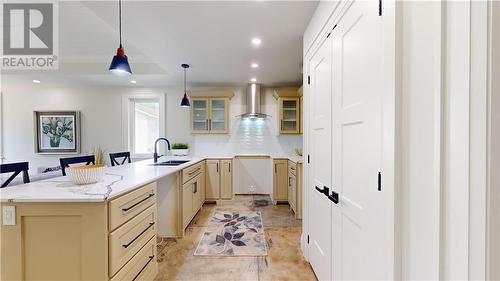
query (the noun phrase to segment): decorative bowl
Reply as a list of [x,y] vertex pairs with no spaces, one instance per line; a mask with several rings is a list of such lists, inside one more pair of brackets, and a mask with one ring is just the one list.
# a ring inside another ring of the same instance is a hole
[[95,183],[101,180],[104,176],[106,166],[102,164],[97,165],[90,165],[78,166],[66,168],[66,173],[73,182],[78,185],[90,184]]

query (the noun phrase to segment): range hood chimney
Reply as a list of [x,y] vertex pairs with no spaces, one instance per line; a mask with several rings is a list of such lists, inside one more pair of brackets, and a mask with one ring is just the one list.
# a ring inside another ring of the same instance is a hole
[[246,99],[247,106],[246,113],[241,115],[242,118],[266,118],[267,116],[268,115],[262,113],[261,111],[260,96],[260,85],[255,83],[251,83],[253,84],[249,84],[247,88]]

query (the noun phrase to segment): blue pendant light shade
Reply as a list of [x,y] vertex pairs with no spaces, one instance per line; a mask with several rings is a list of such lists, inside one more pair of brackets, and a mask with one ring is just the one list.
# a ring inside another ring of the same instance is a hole
[[181,103],[181,107],[190,107],[190,103],[186,93],[184,93],[184,97],[182,99]]
[[113,59],[109,68],[109,71],[113,74],[120,76],[127,76],[132,74],[132,72],[129,63],[128,64],[128,59],[124,52],[124,49],[123,49],[120,44],[120,48],[118,48],[117,53],[113,58]]
[[128,58],[125,54],[124,49],[122,45],[122,5],[121,0],[119,0],[119,35],[120,41],[119,48],[117,49],[117,53],[113,58],[109,68],[109,70],[112,74],[120,76],[127,76],[132,74],[130,66],[128,62]]
[[190,107],[190,102],[187,95],[186,86],[186,69],[190,67],[189,66],[188,64],[182,64],[181,67],[184,68],[184,95],[181,102],[181,107]]

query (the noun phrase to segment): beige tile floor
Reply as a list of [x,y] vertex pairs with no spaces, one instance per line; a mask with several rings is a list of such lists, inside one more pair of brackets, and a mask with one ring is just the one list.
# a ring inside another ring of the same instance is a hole
[[[293,214],[288,205],[271,205],[269,196],[237,196],[232,200],[217,204],[205,204],[187,228],[185,237],[181,239],[163,239],[159,241],[158,255],[159,259],[159,273],[156,280],[301,280],[317,280],[310,266],[302,257],[300,247],[301,221],[295,219]],[[264,229],[268,246],[268,257],[205,257],[193,255],[199,240],[215,208],[222,210],[235,211],[245,211],[250,210],[261,211],[263,217]],[[255,206],[259,202],[266,206]]]

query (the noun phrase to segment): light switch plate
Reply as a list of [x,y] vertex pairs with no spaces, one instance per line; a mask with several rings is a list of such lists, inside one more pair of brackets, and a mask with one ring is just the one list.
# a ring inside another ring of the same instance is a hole
[[16,213],[15,206],[2,206],[2,221],[3,225],[15,225],[16,223]]

